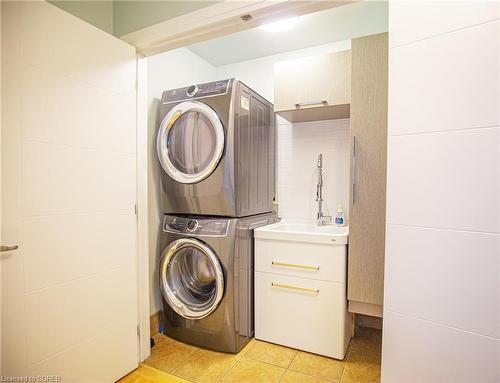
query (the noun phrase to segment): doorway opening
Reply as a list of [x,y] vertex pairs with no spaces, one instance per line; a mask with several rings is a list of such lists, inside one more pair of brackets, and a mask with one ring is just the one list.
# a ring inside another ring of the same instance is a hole
[[[149,264],[149,320],[152,336],[162,330],[160,317],[163,301],[160,290],[159,271],[161,255],[165,249],[161,241],[164,212],[161,207],[161,174],[164,170],[158,155],[158,132],[162,124],[158,111],[164,91],[234,78],[241,81],[268,101],[276,104],[276,67],[283,63],[331,53],[350,51],[352,39],[388,32],[388,5],[384,2],[359,2],[317,12],[254,28],[167,51],[142,59],[147,75],[147,88],[145,96],[143,116],[147,115],[147,127],[144,139],[147,145],[146,162],[147,169],[142,169],[147,175],[147,224]],[[327,119],[317,123],[294,123],[276,114],[276,197],[279,218],[303,220],[314,219],[316,206],[310,184],[315,184],[315,159],[311,167],[308,158],[320,152],[326,153],[326,158],[335,159],[325,165],[329,168],[326,190],[331,210],[336,209],[339,202],[344,206],[344,213],[348,220],[349,192],[349,118]],[[357,315],[355,326],[371,329],[363,334],[377,341],[382,324],[378,312],[373,315]],[[301,159],[291,168],[290,154],[292,149],[300,151]],[[304,198],[305,204],[294,203],[299,198]],[[302,187],[305,173],[307,186]]]

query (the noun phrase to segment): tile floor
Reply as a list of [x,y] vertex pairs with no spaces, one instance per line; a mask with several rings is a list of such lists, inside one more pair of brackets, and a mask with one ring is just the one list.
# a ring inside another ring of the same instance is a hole
[[166,383],[185,383],[189,382],[200,383],[241,383],[245,382],[256,383],[326,383],[330,382],[345,383],[367,383],[380,382],[381,330],[359,327],[356,332],[356,336],[351,341],[345,361],[340,361],[253,339],[240,353],[236,355],[213,352],[181,343],[160,334],[154,336],[156,344],[150,357],[137,369],[119,381],[119,383],[145,383],[149,382]]

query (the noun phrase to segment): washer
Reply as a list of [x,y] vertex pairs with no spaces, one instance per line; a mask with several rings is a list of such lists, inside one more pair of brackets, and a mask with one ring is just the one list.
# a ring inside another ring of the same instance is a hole
[[273,105],[239,81],[231,79],[209,83],[199,84],[163,92],[159,113],[160,123],[157,136],[157,154],[161,165],[162,209],[165,213],[237,217],[253,215],[271,211],[275,188],[274,174],[275,160],[275,135],[273,111]]
[[163,311],[162,322],[163,332],[170,337],[193,345],[223,352],[238,353],[254,335],[253,301],[253,229],[276,222],[276,218],[273,212],[244,218],[210,218],[202,217],[165,215],[161,242],[164,249],[160,262],[160,288],[163,300]]

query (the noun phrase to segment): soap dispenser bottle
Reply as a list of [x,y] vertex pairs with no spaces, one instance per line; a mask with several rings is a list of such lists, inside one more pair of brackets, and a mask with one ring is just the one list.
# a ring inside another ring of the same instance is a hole
[[345,226],[345,217],[343,212],[343,208],[341,204],[339,204],[335,218],[335,225],[340,226]]

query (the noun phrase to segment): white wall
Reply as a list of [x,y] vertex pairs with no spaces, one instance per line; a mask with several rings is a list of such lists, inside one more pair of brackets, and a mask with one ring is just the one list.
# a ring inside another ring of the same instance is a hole
[[148,58],[148,96],[149,102],[148,125],[148,150],[149,154],[148,169],[149,239],[150,246],[149,250],[150,290],[150,311],[152,315],[162,309],[158,275],[159,258],[163,249],[159,249],[159,238],[162,214],[160,202],[160,165],[157,158],[156,149],[156,135],[158,124],[158,106],[163,91],[193,84],[212,81],[216,80],[216,68],[187,49],[181,48]]
[[277,188],[278,214],[280,218],[309,222],[314,222],[317,213],[316,188],[318,179],[317,158],[319,153],[323,153],[323,183],[324,214],[329,210],[330,215],[335,215],[338,204],[342,204],[347,218],[348,214],[349,166],[349,119],[293,124],[278,116],[277,121]]
[[216,75],[217,79],[224,79],[233,77],[241,81],[271,102],[274,100],[274,65],[276,62],[283,61],[320,54],[338,51],[350,50],[350,40],[345,40],[314,47],[287,52],[232,64],[216,67]]
[[499,366],[500,308],[499,264],[500,250],[500,164],[499,57],[500,11],[498,2],[390,2],[390,64],[387,221],[382,382],[500,382]]

